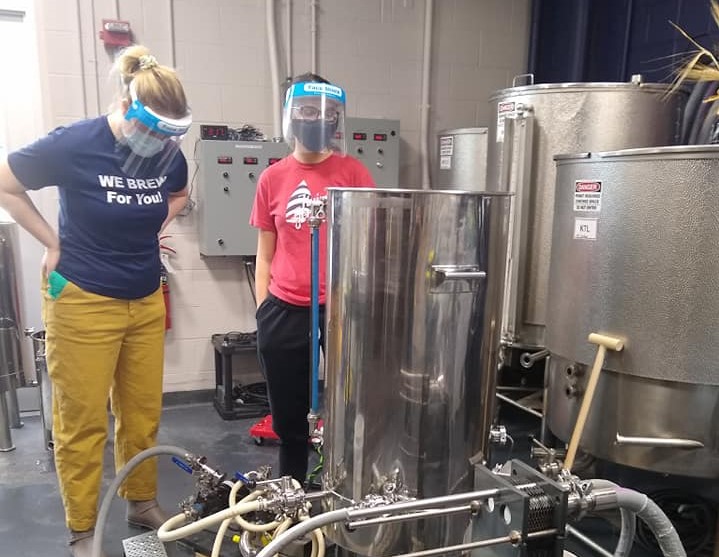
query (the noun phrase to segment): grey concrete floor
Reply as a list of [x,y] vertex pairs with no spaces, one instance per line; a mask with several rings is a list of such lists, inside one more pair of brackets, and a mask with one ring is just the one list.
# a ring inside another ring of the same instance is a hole
[[[51,453],[44,450],[39,416],[24,415],[24,428],[12,430],[15,451],[0,454],[0,557],[68,557],[67,535]],[[258,447],[249,436],[248,429],[257,419],[223,421],[209,402],[169,406],[164,410],[158,443],[182,446],[193,453],[207,456],[209,464],[231,475],[236,471],[246,472],[264,465],[277,466],[277,446],[273,442]],[[175,511],[179,502],[193,492],[194,479],[172,463],[170,457],[161,457],[159,461],[159,501],[169,511]],[[109,557],[121,557],[123,552],[122,540],[143,533],[127,525],[124,520],[124,502],[116,499],[113,503],[103,545]],[[512,454],[497,452],[498,460],[528,455],[527,433],[537,433],[535,419],[510,411],[503,414],[503,420],[516,441]],[[609,521],[597,518],[584,520],[578,527],[607,549],[613,549],[617,539],[617,528]],[[103,496],[114,476],[112,465],[112,443],[107,444]],[[566,547],[580,557],[590,557],[596,553],[571,540]],[[182,546],[166,548],[170,557],[194,556],[194,551]],[[657,554],[636,544],[631,557],[650,557]],[[227,544],[223,556],[239,555],[236,546]]]
[[[24,427],[11,430],[16,450],[0,454],[0,557],[68,557],[67,532],[51,452],[44,450],[40,418],[35,415],[23,415]],[[207,456],[209,464],[231,474],[237,471],[248,471],[263,465],[277,466],[277,447],[272,444],[258,446],[249,438],[248,429],[257,419],[223,421],[209,402],[168,407],[164,410],[157,443],[181,446],[194,453]],[[159,501],[167,511],[177,511],[179,502],[193,492],[194,479],[174,464],[169,457],[159,457]],[[112,507],[105,535],[104,547],[109,557],[121,557],[123,552],[122,540],[144,532],[129,526],[124,519],[125,503],[116,497]],[[103,496],[115,475],[112,462],[112,440],[106,446]],[[182,557],[195,553],[181,546],[167,549],[168,555]]]

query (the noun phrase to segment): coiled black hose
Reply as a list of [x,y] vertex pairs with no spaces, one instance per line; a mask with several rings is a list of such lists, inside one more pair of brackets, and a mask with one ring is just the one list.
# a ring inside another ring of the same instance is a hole
[[[716,535],[717,515],[717,504],[700,496],[687,491],[676,489],[667,489],[653,492],[647,494],[665,513],[674,526],[689,557],[712,557]],[[637,523],[636,540],[649,550],[658,552],[659,548],[653,534],[644,523]]]
[[234,416],[238,418],[246,418],[261,417],[270,413],[270,408],[268,399],[266,382],[235,385],[232,390],[232,395],[235,403],[233,410]]

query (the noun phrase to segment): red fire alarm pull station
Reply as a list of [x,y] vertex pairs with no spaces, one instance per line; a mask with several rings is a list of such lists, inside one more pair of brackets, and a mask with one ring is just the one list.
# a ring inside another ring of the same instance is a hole
[[130,24],[128,21],[112,20],[102,19],[102,28],[100,32],[100,38],[107,47],[124,47],[132,45]]

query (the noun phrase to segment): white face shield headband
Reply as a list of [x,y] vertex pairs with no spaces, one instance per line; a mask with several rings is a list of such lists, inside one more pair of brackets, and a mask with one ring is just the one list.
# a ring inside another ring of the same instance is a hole
[[145,105],[138,99],[133,81],[129,87],[131,103],[124,117],[122,129],[124,140],[126,146],[124,159],[121,164],[123,170],[127,175],[136,176],[163,175],[179,150],[182,140],[192,124],[192,117],[189,111],[185,117],[178,119],[168,118],[157,113]]
[[332,151],[343,156],[346,152],[344,128],[345,112],[345,92],[340,88],[330,84],[310,82],[294,83],[287,91],[283,112],[283,135],[288,144],[294,145],[297,140],[307,151],[318,152]]

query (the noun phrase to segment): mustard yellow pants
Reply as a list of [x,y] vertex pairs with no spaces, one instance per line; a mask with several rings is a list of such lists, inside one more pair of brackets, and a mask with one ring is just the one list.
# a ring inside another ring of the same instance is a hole
[[[94,528],[101,485],[104,447],[107,440],[108,424],[107,400],[109,396],[115,421],[114,444],[115,469],[120,470],[135,454],[155,445],[161,412],[165,308],[160,288],[152,295],[136,300],[121,300],[88,293],[69,281],[58,294],[43,293],[48,371],[53,385],[53,436],[56,468],[68,526],[71,530],[82,531]],[[135,469],[120,490],[119,495],[129,500],[149,500],[155,498],[157,474],[156,459],[150,459]]]

